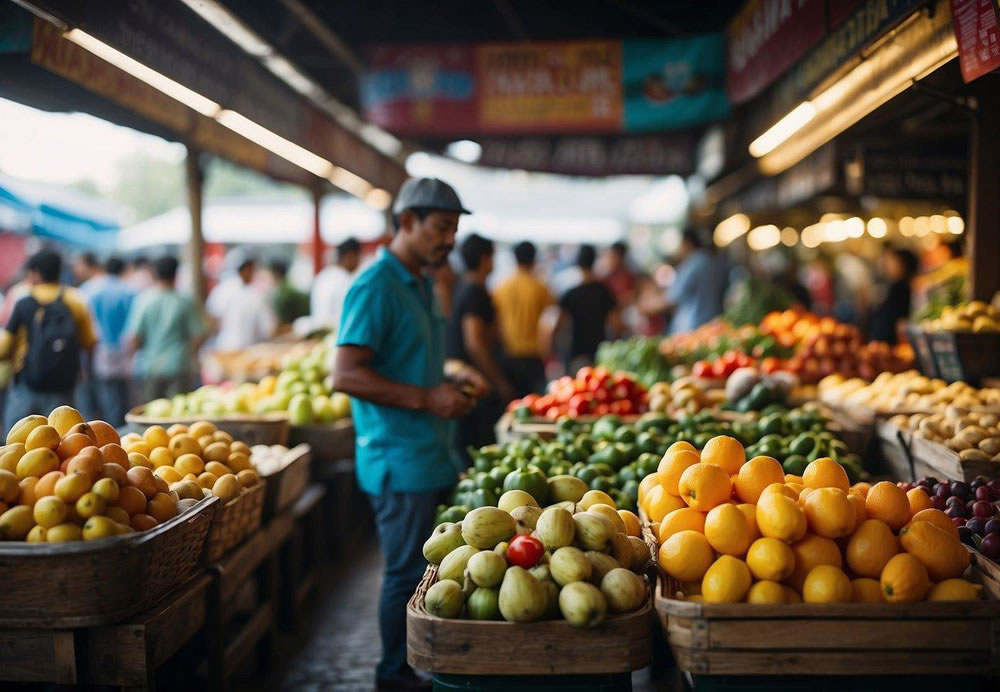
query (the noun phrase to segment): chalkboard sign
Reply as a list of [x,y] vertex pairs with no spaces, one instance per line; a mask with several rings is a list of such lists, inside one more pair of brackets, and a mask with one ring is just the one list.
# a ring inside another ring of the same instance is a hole
[[931,348],[940,378],[948,382],[964,381],[977,386],[982,379],[1000,374],[1000,333],[990,332],[978,333],[964,332],[927,333],[927,339]]
[[913,324],[906,325],[905,331],[910,344],[914,351],[917,364],[921,372],[926,376],[932,378],[940,377],[932,350],[928,341],[928,334],[921,328],[917,325]]

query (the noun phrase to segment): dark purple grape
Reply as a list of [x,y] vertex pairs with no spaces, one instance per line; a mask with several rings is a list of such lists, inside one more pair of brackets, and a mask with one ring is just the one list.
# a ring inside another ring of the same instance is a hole
[[972,510],[974,515],[983,519],[987,519],[993,516],[995,512],[995,509],[991,503],[983,501],[976,501],[973,506]]
[[996,479],[988,481],[987,486],[991,488],[995,493],[1000,493],[1000,479]]
[[947,507],[958,505],[964,507],[966,503],[963,499],[957,496],[949,496],[945,501]]
[[970,487],[967,483],[960,481],[954,481],[950,484],[951,494],[967,500],[971,497],[971,491]]
[[925,480],[933,486],[936,486],[939,482],[937,478],[932,476],[928,476],[923,479]]
[[967,525],[958,528],[959,537],[961,541],[967,545],[974,547],[973,533]]
[[944,483],[939,483],[934,486],[934,494],[939,497],[946,498],[950,497],[952,495],[951,490],[948,484]]
[[981,477],[978,477],[970,483],[970,486],[974,491],[981,487],[986,485],[987,481]]
[[1000,534],[990,534],[983,538],[980,550],[985,556],[995,561],[1000,555]]
[[969,519],[965,525],[971,532],[980,536],[984,534],[986,522],[978,517],[973,517]]
[[965,517],[966,513],[965,508],[960,505],[952,505],[945,510],[945,512],[948,516],[952,518],[961,517]]
[[1000,533],[1000,519],[996,518],[990,518],[985,524],[983,528],[982,535]]
[[975,490],[975,499],[990,502],[992,502],[996,500],[995,492],[987,486],[981,486]]

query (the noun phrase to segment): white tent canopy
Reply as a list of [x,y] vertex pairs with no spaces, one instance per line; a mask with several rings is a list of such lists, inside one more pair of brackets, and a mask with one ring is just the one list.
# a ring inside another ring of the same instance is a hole
[[[261,200],[253,198],[210,200],[203,209],[203,233],[205,242],[231,244],[303,243],[312,238],[314,207],[310,200]],[[326,244],[336,244],[352,236],[362,240],[372,240],[382,236],[386,229],[385,216],[358,199],[327,196],[321,204],[321,234]],[[161,215],[144,220],[122,230],[119,236],[119,248],[126,251],[156,246],[185,244],[189,239],[191,231],[190,213],[186,207],[177,207]]]

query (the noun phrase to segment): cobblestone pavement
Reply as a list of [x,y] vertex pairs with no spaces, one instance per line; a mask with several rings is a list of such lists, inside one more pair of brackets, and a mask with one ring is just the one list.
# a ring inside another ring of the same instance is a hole
[[[381,557],[375,547],[363,548],[351,564],[327,568],[312,601],[306,606],[304,620],[296,636],[284,636],[278,659],[270,674],[264,679],[235,681],[234,687],[245,692],[284,690],[299,692],[357,692],[372,690],[374,686],[374,669],[380,650],[376,615],[378,594],[381,581]],[[652,683],[648,669],[633,675],[634,692],[665,692],[671,689],[669,685]]]

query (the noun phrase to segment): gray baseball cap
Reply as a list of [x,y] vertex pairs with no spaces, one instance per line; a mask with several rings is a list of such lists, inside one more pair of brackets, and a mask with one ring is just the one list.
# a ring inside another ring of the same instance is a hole
[[410,178],[403,183],[393,206],[393,213],[397,215],[408,209],[425,208],[442,211],[450,211],[462,214],[472,214],[469,210],[465,209],[454,189],[446,183],[436,178]]

